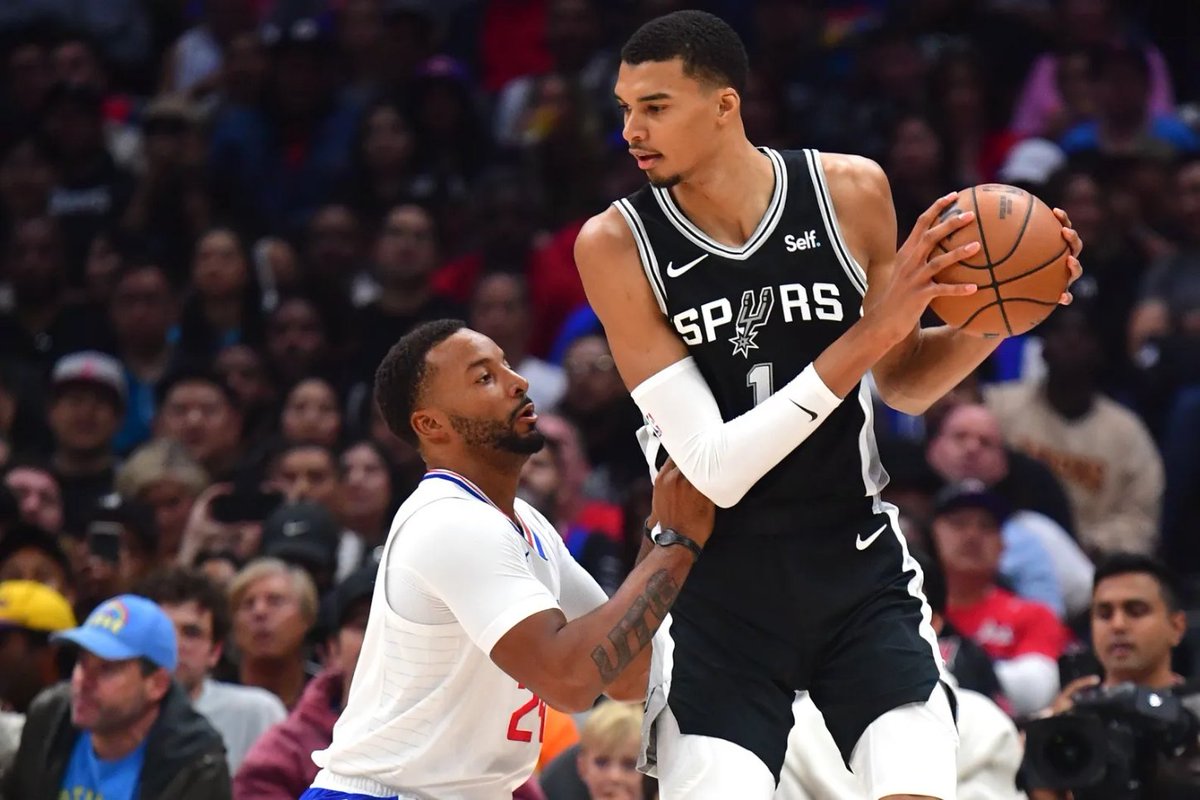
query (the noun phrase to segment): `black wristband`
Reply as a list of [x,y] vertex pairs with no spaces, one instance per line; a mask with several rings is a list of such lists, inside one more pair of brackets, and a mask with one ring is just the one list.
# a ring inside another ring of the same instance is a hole
[[656,545],[665,547],[678,544],[683,546],[691,552],[695,559],[699,559],[702,553],[703,548],[697,542],[673,529],[669,528],[664,528],[652,536],[653,540]]

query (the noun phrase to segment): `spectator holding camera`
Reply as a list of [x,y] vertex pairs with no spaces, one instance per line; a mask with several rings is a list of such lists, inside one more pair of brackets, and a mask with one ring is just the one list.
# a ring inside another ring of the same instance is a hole
[[[1098,674],[1085,675],[1069,682],[1042,716],[1058,716],[1072,711],[1085,693],[1128,685],[1147,689],[1162,690],[1179,696],[1184,707],[1193,715],[1200,715],[1200,694],[1185,688],[1183,678],[1172,669],[1172,651],[1182,640],[1186,631],[1186,620],[1176,579],[1167,567],[1154,557],[1127,552],[1111,554],[1097,566],[1091,611],[1091,643],[1099,668]],[[1184,757],[1159,773],[1171,786],[1162,785],[1150,796],[1161,798],[1181,796],[1194,797],[1200,786],[1193,759]],[[1031,800],[1062,800],[1070,794],[1035,788],[1030,793]],[[1196,741],[1185,755],[1194,757],[1200,744]],[[1182,767],[1183,777],[1175,776],[1175,767]],[[1178,790],[1183,794],[1167,794]]]

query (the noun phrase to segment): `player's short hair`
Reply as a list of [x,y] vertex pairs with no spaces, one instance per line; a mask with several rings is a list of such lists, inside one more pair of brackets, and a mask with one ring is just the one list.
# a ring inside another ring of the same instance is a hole
[[223,643],[228,633],[230,625],[230,607],[224,591],[204,573],[197,569],[176,566],[156,571],[143,579],[134,592],[148,598],[160,605],[175,606],[195,602],[199,608],[210,613],[212,622],[212,639],[215,644]]
[[1183,600],[1180,582],[1175,574],[1165,563],[1154,557],[1138,553],[1126,552],[1115,552],[1103,558],[1097,565],[1094,573],[1093,594],[1102,581],[1112,577],[1128,574],[1148,574],[1156,580],[1168,611],[1173,613],[1182,609]]
[[643,714],[640,705],[623,703],[614,701],[605,701],[589,714],[580,735],[580,743],[583,750],[602,753],[611,753],[640,739]]
[[650,20],[633,33],[622,49],[621,58],[623,62],[633,65],[649,62],[669,61],[675,58],[682,58],[684,74],[702,81],[722,86],[731,86],[740,93],[744,93],[748,78],[749,68],[748,56],[740,37],[727,23],[715,15],[695,10],[681,10]]
[[430,350],[455,333],[468,327],[464,321],[455,319],[442,319],[418,325],[392,346],[376,371],[374,395],[384,420],[391,432],[415,447],[419,441],[409,419],[416,406],[429,373],[427,357]]

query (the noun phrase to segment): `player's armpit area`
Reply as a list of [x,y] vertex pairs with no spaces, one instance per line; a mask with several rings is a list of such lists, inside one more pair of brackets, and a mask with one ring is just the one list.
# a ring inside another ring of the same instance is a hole
[[602,322],[617,366],[627,388],[631,390],[648,378],[688,355],[686,347],[667,321],[655,298],[645,275],[633,237],[620,213],[611,208],[587,221],[576,240],[575,260],[589,303]]

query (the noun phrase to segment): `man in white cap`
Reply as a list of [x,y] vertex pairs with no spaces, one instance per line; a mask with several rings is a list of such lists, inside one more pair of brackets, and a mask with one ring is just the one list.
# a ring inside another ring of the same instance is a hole
[[48,421],[55,440],[52,466],[61,485],[66,531],[80,532],[88,514],[100,497],[112,492],[115,462],[112,443],[121,421],[126,400],[126,384],[121,365],[112,357],[96,351],[83,351],[64,356],[55,364],[51,378],[51,397],[48,409]]

